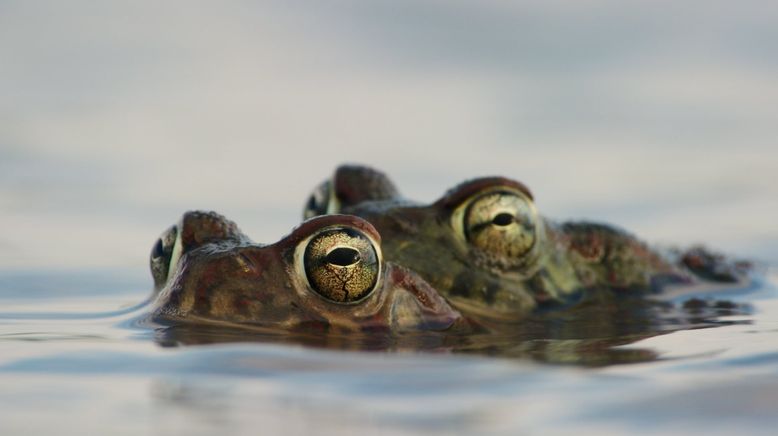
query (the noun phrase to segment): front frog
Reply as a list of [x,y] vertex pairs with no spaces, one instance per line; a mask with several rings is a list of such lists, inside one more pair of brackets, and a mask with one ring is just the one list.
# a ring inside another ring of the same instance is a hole
[[315,218],[305,222],[280,241],[269,245],[254,244],[234,223],[213,212],[188,212],[156,242],[151,254],[151,269],[157,292],[153,315],[157,320],[294,331],[314,330],[319,333],[439,331],[450,329],[461,321],[460,315],[423,280],[408,269],[383,261],[379,235],[370,224],[357,217],[337,215]]

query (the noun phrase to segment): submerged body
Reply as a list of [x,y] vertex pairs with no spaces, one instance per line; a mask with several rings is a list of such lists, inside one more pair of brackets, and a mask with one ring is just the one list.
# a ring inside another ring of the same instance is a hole
[[594,290],[615,294],[638,291],[653,291],[672,284],[690,285],[698,283],[701,277],[716,281],[736,281],[740,278],[703,250],[697,250],[695,259],[706,259],[694,273],[689,268],[661,256],[632,235],[609,225],[583,222],[556,223],[541,216],[536,209],[529,189],[519,182],[501,177],[479,178],[460,184],[432,204],[423,205],[403,199],[394,185],[384,174],[369,168],[357,166],[342,166],[336,170],[334,176],[316,189],[306,205],[305,216],[310,217],[330,213],[345,213],[362,217],[375,226],[385,239],[384,252],[388,260],[414,269],[463,313],[484,320],[517,321],[540,309],[571,304],[591,296]]
[[424,331],[448,330],[462,321],[460,315],[421,278],[408,269],[382,261],[380,237],[373,227],[362,219],[345,216],[327,216],[307,221],[277,243],[266,245],[254,244],[230,221],[213,212],[187,212],[178,224],[167,231],[158,241],[151,253],[151,268],[157,292],[153,314],[157,320],[292,331],[300,330],[335,333]]

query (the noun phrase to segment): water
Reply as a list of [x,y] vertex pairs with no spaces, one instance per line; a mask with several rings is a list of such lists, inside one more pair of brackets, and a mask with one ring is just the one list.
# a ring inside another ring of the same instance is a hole
[[[641,357],[628,365],[605,361],[581,361],[542,363],[555,354],[510,356],[509,347],[491,358],[481,354],[459,354],[455,348],[405,349],[387,353],[308,347],[287,340],[280,344],[243,333],[240,342],[220,342],[230,335],[212,336],[201,330],[199,339],[212,344],[194,346],[171,340],[163,327],[152,328],[138,325],[145,307],[132,304],[143,300],[148,279],[119,271],[99,274],[89,271],[77,273],[4,274],[0,279],[3,311],[0,315],[0,396],[3,434],[47,434],[56,429],[58,434],[210,434],[217,431],[233,434],[301,434],[313,431],[324,434],[420,434],[613,433],[701,432],[723,434],[746,429],[751,434],[771,434],[774,427],[778,356],[773,346],[778,339],[778,290],[774,271],[752,289],[728,295],[752,305],[753,314],[714,318],[722,326],[678,331],[610,346],[619,351]],[[594,347],[588,353],[613,358],[613,349]],[[571,356],[564,341],[557,341],[557,356]]]
[[[776,423],[778,213],[778,70],[775,2],[642,2],[456,1],[218,2],[31,2],[7,0],[0,4],[0,434],[358,434],[474,434],[773,433]],[[308,191],[343,161],[368,163],[388,172],[408,197],[430,202],[467,177],[496,174],[517,178],[532,188],[540,212],[555,219],[586,218],[616,223],[655,244],[687,246],[702,242],[729,255],[763,263],[754,286],[713,297],[741,303],[735,311],[696,314],[677,309],[643,311],[644,318],[588,321],[585,313],[533,322],[513,337],[475,338],[451,344],[434,337],[371,343],[155,326],[142,323],[151,286],[146,257],[157,235],[189,209],[215,209],[238,223],[257,242],[275,242],[296,224]]]

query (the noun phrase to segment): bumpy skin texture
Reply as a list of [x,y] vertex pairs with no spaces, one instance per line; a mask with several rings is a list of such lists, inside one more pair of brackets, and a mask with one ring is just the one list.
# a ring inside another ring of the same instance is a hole
[[[300,253],[314,237],[327,230],[342,229],[366,237],[378,246],[381,238],[371,225],[359,218],[335,215],[308,220],[274,245],[253,244],[232,222],[213,212],[187,212],[177,225],[166,232],[152,250],[151,263],[157,292],[153,317],[161,321],[214,324],[280,331],[313,331],[320,333],[389,332],[447,330],[462,322],[460,315],[421,278],[408,269],[380,261],[380,247],[376,247],[380,264],[375,287],[358,301],[343,303],[329,300],[315,291],[307,278]],[[346,264],[354,260],[347,257],[334,262]],[[167,268],[161,267],[166,261],[171,265]],[[347,268],[334,264],[335,269]]]
[[[492,193],[510,193],[529,204],[524,208],[535,214],[530,190],[520,182],[500,177],[475,179],[458,185],[433,204],[422,205],[402,199],[399,195],[393,183],[381,172],[361,166],[340,166],[331,179],[320,185],[306,205],[305,214],[309,216],[326,211],[356,215],[368,220],[384,237],[384,252],[387,260],[413,268],[465,315],[477,315],[480,319],[517,320],[538,309],[573,303],[597,289],[617,294],[626,291],[652,291],[671,283],[692,284],[697,277],[653,251],[632,235],[609,225],[584,222],[555,223],[538,215],[528,218],[494,217],[491,237],[496,243],[484,244],[461,229],[462,215],[467,216],[474,198]],[[512,219],[524,226],[522,231],[534,237],[531,250],[521,257],[500,245],[501,229]],[[738,280],[734,275],[726,279]]]

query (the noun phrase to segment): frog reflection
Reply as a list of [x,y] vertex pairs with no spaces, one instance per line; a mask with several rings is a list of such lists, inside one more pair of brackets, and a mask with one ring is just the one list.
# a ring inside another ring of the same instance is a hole
[[540,314],[531,314],[520,322],[511,324],[509,329],[492,330],[451,328],[445,331],[416,331],[397,335],[375,334],[324,334],[317,328],[298,328],[290,331],[266,330],[247,331],[244,327],[229,327],[196,323],[180,323],[156,330],[154,337],[159,344],[165,347],[248,342],[301,345],[332,350],[412,352],[432,352],[436,354],[471,354],[581,366],[597,366],[650,361],[660,357],[654,350],[640,346],[638,341],[684,329],[713,327],[748,322],[743,316],[736,320],[721,320],[723,316],[748,314],[748,307],[741,305],[725,307],[713,301],[693,307],[679,306],[626,296],[619,304],[584,303],[563,311],[550,311]]
[[384,237],[384,251],[388,260],[414,269],[463,313],[484,320],[515,321],[544,308],[568,305],[590,297],[592,293],[584,291],[597,289],[614,295],[656,290],[672,284],[690,286],[698,284],[703,279],[719,282],[735,282],[742,280],[736,272],[704,250],[693,250],[683,257],[689,268],[664,258],[629,233],[608,225],[585,222],[556,223],[541,216],[535,207],[532,192],[520,182],[501,177],[472,179],[453,188],[431,205],[422,205],[403,199],[393,183],[381,172],[363,166],[340,166],[331,179],[321,184],[309,198],[303,214],[308,217],[332,213],[347,213],[366,218]]
[[360,218],[334,215],[308,220],[278,242],[268,245],[255,244],[246,237],[234,223],[213,212],[188,212],[156,242],[151,255],[151,269],[157,292],[153,318],[166,321],[289,331],[301,330],[332,333],[430,331],[452,330],[462,321],[460,315],[420,277],[408,269],[383,261],[379,235],[372,226]]

